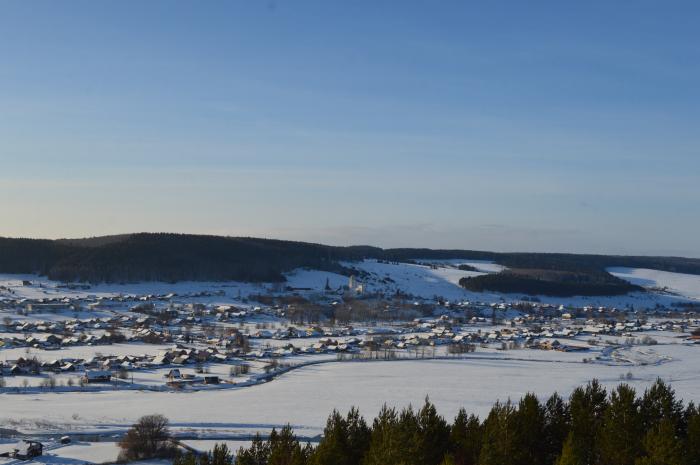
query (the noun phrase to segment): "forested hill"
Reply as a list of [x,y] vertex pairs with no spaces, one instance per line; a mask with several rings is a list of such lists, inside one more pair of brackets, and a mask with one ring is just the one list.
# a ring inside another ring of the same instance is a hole
[[332,271],[344,271],[338,262],[371,258],[398,261],[420,258],[427,259],[458,259],[491,260],[511,268],[554,270],[574,272],[605,272],[605,267],[616,266],[641,267],[695,274],[700,274],[700,259],[673,257],[647,257],[528,253],[503,253],[461,250],[403,249],[384,249],[367,246],[340,247],[309,243],[267,239],[159,233],[139,233],[83,239],[55,240],[0,238],[0,273],[38,273],[58,280],[100,282],[175,281],[281,281],[285,272],[301,267]]

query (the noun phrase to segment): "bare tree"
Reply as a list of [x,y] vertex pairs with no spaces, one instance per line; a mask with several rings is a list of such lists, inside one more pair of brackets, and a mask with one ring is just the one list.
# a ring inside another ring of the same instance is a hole
[[162,415],[156,414],[141,417],[127,432],[124,437],[118,444],[121,449],[120,456],[120,460],[130,461],[158,457],[168,457],[173,455],[175,449],[171,442],[171,435],[168,426],[169,422],[167,418]]

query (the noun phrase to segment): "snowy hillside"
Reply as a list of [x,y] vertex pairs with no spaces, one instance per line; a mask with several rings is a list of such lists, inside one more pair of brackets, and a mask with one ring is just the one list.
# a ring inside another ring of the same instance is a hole
[[695,300],[700,300],[700,275],[694,275],[639,268],[608,268],[608,272],[620,278],[653,291],[669,293]]

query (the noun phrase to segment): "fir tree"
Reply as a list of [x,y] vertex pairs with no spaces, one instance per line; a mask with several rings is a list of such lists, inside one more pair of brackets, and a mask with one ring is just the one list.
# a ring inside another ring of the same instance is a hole
[[515,445],[515,410],[510,401],[504,404],[497,402],[492,408],[483,425],[483,439],[479,462],[480,465],[511,465],[516,454]]
[[211,455],[210,465],[231,465],[233,462],[233,458],[226,444],[215,444],[214,448]]
[[482,436],[482,429],[479,419],[473,415],[468,415],[464,409],[460,409],[454,421],[450,435],[450,446],[452,458],[455,465],[478,465],[479,454],[481,450]]
[[[268,465],[303,465],[307,462],[306,451],[300,445],[290,425],[285,425],[278,434],[273,435],[271,434],[269,442],[270,444],[270,452]],[[275,433],[274,428],[272,433]]]
[[640,455],[643,426],[639,408],[639,402],[636,397],[635,390],[626,384],[621,384],[612,392],[610,402],[605,412],[599,439],[601,462],[607,465],[634,465],[635,459]]
[[645,430],[650,430],[656,426],[663,420],[669,420],[679,434],[683,434],[685,429],[683,418],[683,405],[681,401],[676,399],[674,390],[660,379],[657,379],[655,383],[649,388],[645,392],[641,400],[640,409]]
[[[249,449],[241,447],[236,454],[236,465],[265,465],[268,463],[270,455],[270,448],[269,441],[263,441],[260,435],[256,434]],[[273,428],[273,432],[276,434]]]
[[349,435],[346,420],[335,409],[328,419],[324,430],[323,437],[312,455],[311,460],[311,465],[351,465],[350,448],[348,443]]
[[585,463],[583,461],[585,458],[581,452],[577,447],[573,432],[571,432],[567,437],[562,448],[561,454],[557,462],[556,461],[557,465],[582,465]]
[[400,412],[398,420],[397,429],[398,440],[401,445],[399,452],[398,450],[399,463],[403,465],[421,465],[421,443],[419,423],[418,418],[411,405]]
[[398,433],[398,418],[395,410],[384,405],[377,416],[374,420],[371,433],[370,446],[363,461],[363,465],[378,465],[397,464],[401,463],[401,450],[404,445],[401,442]]
[[420,464],[425,465],[439,465],[448,451],[450,435],[450,428],[448,424],[442,416],[438,415],[436,408],[426,397],[424,406],[420,410],[417,415],[418,425],[418,436],[416,443],[418,449],[416,457]]
[[[597,464],[598,449],[597,440],[603,420],[603,415],[607,406],[607,398],[606,391],[597,380],[593,380],[584,388],[576,388],[571,395],[569,405],[571,416],[571,428],[565,444],[565,448],[562,452],[562,458],[566,459],[566,464],[589,465]],[[561,459],[559,465],[563,465]]]
[[700,465],[700,409],[695,406],[695,404],[691,403],[686,410],[685,419],[687,425],[686,450],[686,461],[687,465]]
[[646,434],[643,443],[645,455],[641,458],[637,459],[636,465],[678,465],[683,463],[683,453],[681,444],[676,435],[676,428],[672,420],[668,418],[664,418]]
[[516,465],[520,465],[543,464],[545,459],[545,413],[536,396],[529,392],[527,395],[520,400],[514,419],[515,433],[514,445],[515,451],[515,455],[512,462]]
[[370,429],[364,419],[359,413],[358,409],[353,407],[348,413],[346,417],[346,421],[348,438],[348,447],[349,463],[353,465],[359,465],[367,451],[369,449],[371,433]]
[[198,465],[198,461],[196,456],[193,452],[189,452],[186,454],[177,456],[173,461],[173,465]]
[[544,463],[548,465],[554,465],[561,452],[570,428],[570,415],[568,405],[556,392],[547,401],[545,405],[544,446]]

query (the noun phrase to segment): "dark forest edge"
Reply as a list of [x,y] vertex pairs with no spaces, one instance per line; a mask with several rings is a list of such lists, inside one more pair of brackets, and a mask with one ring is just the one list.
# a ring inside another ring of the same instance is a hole
[[332,246],[310,243],[257,238],[155,233],[138,233],[116,236],[57,240],[0,238],[0,273],[39,274],[61,281],[101,282],[118,283],[149,281],[222,281],[277,282],[284,281],[284,273],[297,268],[308,268],[348,274],[349,270],[341,266],[340,262],[367,259],[394,261],[458,259],[473,260],[489,260],[519,272],[515,274],[508,272],[463,282],[468,289],[524,293],[543,293],[552,295],[595,294],[613,295],[639,289],[615,278],[606,271],[606,267],[636,267],[694,274],[700,274],[700,259],[677,257],[659,257],[546,253],[506,253],[466,250],[444,250],[408,248],[384,249],[368,246]]
[[[461,409],[451,424],[445,420],[429,400],[417,411],[410,407],[400,411],[384,406],[370,426],[354,407],[344,416],[335,410],[330,414],[319,445],[301,444],[289,425],[265,438],[256,436],[250,447],[242,447],[235,454],[235,464],[241,465],[534,465],[700,465],[700,412],[694,403],[684,404],[670,386],[659,379],[640,396],[628,384],[620,384],[609,393],[595,380],[585,386],[575,389],[567,401],[555,393],[543,403],[533,394],[527,394],[518,402],[497,402],[483,421]],[[234,463],[233,453],[218,443],[211,453],[176,455],[174,465],[229,465]],[[125,458],[140,459],[149,454],[128,454],[128,441],[122,444]],[[169,450],[155,448],[153,454]]]
[[478,292],[490,291],[494,292],[513,293],[532,295],[544,295],[561,297],[580,296],[604,296],[622,295],[632,292],[645,291],[642,287],[634,285],[605,271],[569,271],[538,269],[506,269],[499,273],[483,275],[460,279],[459,284],[467,290]]

